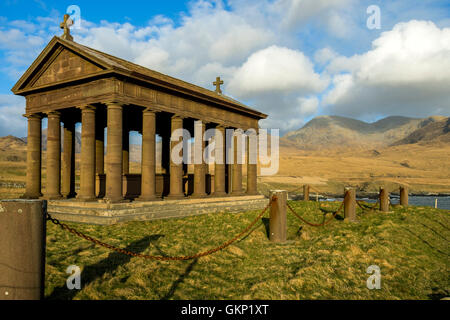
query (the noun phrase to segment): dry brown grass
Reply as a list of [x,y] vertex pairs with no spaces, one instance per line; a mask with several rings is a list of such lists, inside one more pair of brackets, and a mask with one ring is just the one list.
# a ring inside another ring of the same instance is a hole
[[261,177],[260,181],[269,185],[278,185],[288,188],[293,188],[309,183],[324,192],[341,193],[344,185],[360,187],[360,189],[369,192],[376,192],[380,185],[384,185],[393,190],[397,190],[398,183],[408,185],[411,192],[429,192],[450,193],[450,145],[446,144],[427,146],[416,145],[405,145],[379,149],[375,153],[371,150],[365,151],[355,151],[335,152],[331,150],[321,151],[305,151],[294,148],[280,147],[280,169],[277,176]]

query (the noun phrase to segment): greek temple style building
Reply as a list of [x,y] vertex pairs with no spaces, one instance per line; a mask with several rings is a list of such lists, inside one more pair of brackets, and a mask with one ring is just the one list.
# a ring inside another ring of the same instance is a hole
[[[205,147],[203,136],[205,129],[214,128],[224,137],[226,128],[247,130],[253,128],[258,130],[258,121],[268,116],[223,95],[220,90],[221,80],[217,78],[215,92],[165,75],[74,42],[66,25],[61,24],[65,31],[62,37],[54,37],[13,88],[13,92],[26,98],[26,116],[28,120],[27,177],[25,198],[64,199],[72,198],[87,202],[122,203],[126,198],[138,201],[167,200],[204,198],[253,195],[257,195],[257,164],[246,163],[247,181],[245,191],[242,184],[242,163],[224,164],[229,151],[222,142],[223,153],[216,153],[216,161],[212,176],[204,160],[194,165],[193,175],[188,173],[187,164],[173,162],[171,149],[180,142],[171,140],[172,132],[183,127],[189,131],[202,152]],[[129,174],[129,131],[136,131],[142,134],[141,174]],[[45,193],[41,194],[41,159],[42,121],[43,117],[48,117]],[[75,193],[75,125],[81,121],[80,188]],[[156,171],[156,135],[161,138],[161,174]],[[224,161],[217,161],[218,155]]]

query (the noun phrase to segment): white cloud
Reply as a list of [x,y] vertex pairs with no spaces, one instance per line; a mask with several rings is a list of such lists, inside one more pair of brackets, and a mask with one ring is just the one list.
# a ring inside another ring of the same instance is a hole
[[270,46],[251,55],[248,59],[237,71],[231,80],[227,89],[236,95],[244,97],[251,97],[260,94],[271,94],[275,92],[284,93],[297,92],[298,94],[319,92],[327,87],[327,79],[321,78],[319,74],[315,73],[313,63],[302,52],[282,47],[274,46]]
[[[213,90],[212,83],[218,75],[225,81],[224,93],[269,115],[269,119],[261,122],[262,126],[280,128],[283,132],[301,127],[305,119],[318,114],[330,113],[362,118],[375,115],[405,114],[410,116],[434,113],[449,113],[449,29],[440,29],[430,22],[414,21],[397,25],[374,41],[370,50],[364,53],[363,36],[374,37],[365,28],[365,4],[352,0],[228,0],[226,8],[221,1],[207,1],[192,1],[187,11],[177,23],[162,15],[150,17],[148,24],[142,26],[104,21],[97,24],[83,20],[80,29],[71,31],[77,42],[140,64],[144,66]],[[61,34],[59,27],[61,14],[53,12],[49,17],[39,17],[29,21],[10,21],[2,19],[0,29],[1,71],[17,80],[54,34]],[[19,121],[18,128],[24,128],[25,119],[21,119],[24,104],[11,102],[1,105],[5,115]],[[337,54],[342,49],[347,51],[348,41],[356,44],[350,47],[363,53],[348,57]]]
[[311,97],[307,98],[299,97],[297,100],[299,104],[300,114],[303,116],[310,116],[318,112],[319,101],[317,97]]
[[440,29],[432,22],[414,20],[404,23],[399,23],[390,31],[385,32],[373,42],[371,50],[361,55],[356,55],[350,58],[340,57],[334,59],[327,70],[334,72],[344,72],[335,75],[333,80],[334,86],[324,100],[331,112],[345,115],[358,116],[367,116],[391,114],[396,114],[412,116],[427,116],[431,114],[450,114],[450,28],[444,28]]
[[326,64],[338,56],[336,52],[332,49],[327,47],[316,51],[314,55],[314,61],[319,64],[321,65],[325,65]]
[[324,14],[327,15],[335,10],[347,6],[353,2],[353,0],[278,0],[273,5],[273,9],[285,17],[283,23],[286,27],[293,28],[298,26],[312,19],[316,19]]
[[10,135],[14,135],[20,137],[25,136],[27,131],[27,124],[26,119],[21,115],[25,113],[25,99],[22,97],[4,94],[0,94],[0,136]]

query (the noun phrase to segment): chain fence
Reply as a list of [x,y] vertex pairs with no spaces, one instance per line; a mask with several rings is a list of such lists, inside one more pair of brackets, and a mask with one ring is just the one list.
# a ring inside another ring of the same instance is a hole
[[[166,261],[175,261],[190,260],[195,259],[209,255],[224,249],[229,246],[240,238],[250,230],[263,216],[266,212],[270,206],[270,202],[259,214],[244,230],[234,237],[221,245],[215,248],[202,252],[193,255],[183,256],[156,256],[138,253],[123,249],[110,244],[104,242],[85,234],[52,217],[47,211],[46,215],[46,219],[50,221],[64,230],[69,232],[77,236],[95,244],[106,248],[116,252],[124,254],[129,256],[142,258],[151,260]],[[271,200],[276,201],[276,196]]]
[[[344,206],[344,201],[342,201],[337,211],[333,213],[331,217],[327,220],[325,220],[325,214],[324,216],[324,220],[322,223],[318,224],[310,222],[300,216],[292,207],[288,202],[287,205],[287,206],[291,213],[295,216],[300,220],[310,226],[317,227],[325,226],[326,225],[333,221],[336,216],[341,212]],[[320,208],[320,203],[319,206]]]

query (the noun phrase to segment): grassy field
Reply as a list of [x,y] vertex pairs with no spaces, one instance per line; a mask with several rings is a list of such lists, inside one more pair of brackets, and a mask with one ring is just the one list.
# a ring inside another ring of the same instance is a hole
[[[359,223],[347,223],[338,215],[334,221],[324,227],[316,228],[304,225],[294,216],[288,213],[288,242],[281,244],[270,243],[267,238],[268,212],[255,226],[247,236],[220,252],[196,260],[176,262],[160,262],[133,258],[96,246],[49,223],[47,237],[46,292],[46,299],[438,299],[450,296],[449,261],[450,217],[448,211],[419,207],[396,207],[392,213],[364,212],[358,209]],[[81,231],[114,245],[142,253],[167,256],[191,254],[218,246],[240,232],[259,214],[258,210],[236,214],[228,213],[146,222],[133,222],[110,226],[101,226],[70,224]],[[316,202],[290,202],[298,213],[311,221],[321,222],[324,215],[338,208],[339,203],[324,204],[321,211]],[[81,279],[82,289],[70,291],[66,287],[66,268],[70,265],[78,265],[82,270]],[[372,264],[381,268],[381,290],[369,290],[366,286],[367,275],[366,270]]]

